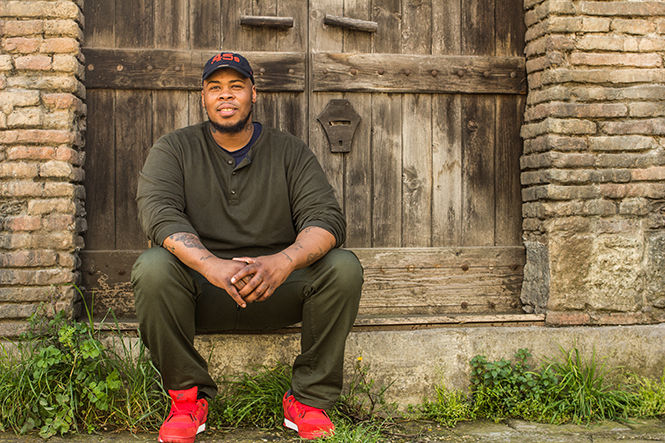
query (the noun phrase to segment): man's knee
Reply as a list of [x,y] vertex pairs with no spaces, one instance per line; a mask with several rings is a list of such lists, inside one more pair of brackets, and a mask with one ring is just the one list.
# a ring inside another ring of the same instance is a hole
[[363,282],[363,269],[360,262],[354,253],[348,250],[340,249],[333,249],[322,259],[325,265],[330,268],[331,274],[337,284],[343,285],[347,290],[358,294],[359,298]]
[[160,247],[153,247],[143,252],[136,261],[132,269],[131,276],[131,281],[132,285],[135,289],[143,287],[158,288],[174,276],[174,272],[177,272],[182,265],[177,258],[165,249]]

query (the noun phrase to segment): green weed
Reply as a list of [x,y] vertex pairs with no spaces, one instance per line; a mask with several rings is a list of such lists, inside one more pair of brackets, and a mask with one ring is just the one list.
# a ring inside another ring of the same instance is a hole
[[435,386],[436,396],[434,400],[430,400],[426,399],[422,404],[415,408],[411,408],[412,412],[416,413],[418,418],[434,421],[446,427],[454,427],[458,422],[471,420],[476,417],[476,410],[464,393],[457,391],[449,391],[444,385]]
[[630,375],[633,381],[632,385],[635,391],[636,399],[631,415],[643,417],[652,417],[665,415],[665,371],[658,381],[646,377],[635,375]]

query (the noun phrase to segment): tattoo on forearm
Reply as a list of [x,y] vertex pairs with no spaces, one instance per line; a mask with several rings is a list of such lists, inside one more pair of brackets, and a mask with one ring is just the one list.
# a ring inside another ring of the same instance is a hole
[[189,233],[177,233],[167,237],[174,242],[177,242],[188,248],[200,249],[201,250],[206,250],[206,249],[201,242],[199,238],[195,234]]
[[215,258],[215,256],[211,254],[207,256],[205,256],[200,258],[200,261],[205,261],[212,258]]
[[294,261],[291,258],[286,252],[282,251],[280,252],[288,259],[291,264]]
[[315,262],[325,255],[325,251],[321,248],[319,248],[317,252],[313,252],[309,254],[308,254],[306,262],[308,266],[309,265]]

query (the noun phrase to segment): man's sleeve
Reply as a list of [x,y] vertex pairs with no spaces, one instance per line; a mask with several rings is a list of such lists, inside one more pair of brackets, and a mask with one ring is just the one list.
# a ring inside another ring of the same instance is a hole
[[292,213],[297,233],[309,226],[314,226],[322,228],[330,232],[336,238],[336,246],[339,247],[345,241],[346,229],[345,218],[335,197],[333,189],[315,156],[310,149],[303,144],[302,148],[294,162],[289,174],[289,184],[291,199]]
[[185,206],[183,169],[174,149],[165,139],[161,137],[150,150],[143,168],[139,175],[136,201],[138,208],[139,220],[144,232],[153,243],[161,246],[166,238],[176,232],[188,232],[197,234],[184,212]]

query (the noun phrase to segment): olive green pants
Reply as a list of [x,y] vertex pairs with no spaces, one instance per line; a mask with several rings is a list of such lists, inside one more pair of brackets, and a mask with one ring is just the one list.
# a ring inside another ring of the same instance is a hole
[[217,387],[208,372],[207,363],[195,349],[193,343],[195,334],[239,330],[248,331],[276,329],[302,321],[301,352],[295,360],[292,372],[292,389],[297,400],[311,406],[325,409],[333,405],[341,392],[343,377],[343,361],[346,338],[356,318],[363,280],[361,264],[351,251],[334,249],[311,266],[293,272],[269,299],[240,308],[225,291],[211,284],[201,275],[180,262],[176,257],[162,247],[153,247],[142,254],[134,264],[132,277],[141,336],[162,376],[166,389],[187,389],[194,386],[211,398],[216,395]]

